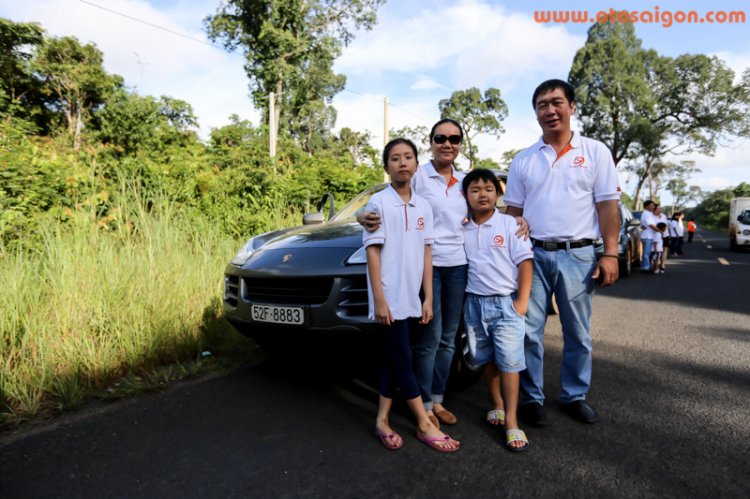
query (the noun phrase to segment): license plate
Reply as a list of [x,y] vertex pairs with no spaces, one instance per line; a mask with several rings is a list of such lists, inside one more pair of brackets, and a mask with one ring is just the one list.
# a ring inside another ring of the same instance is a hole
[[303,325],[305,323],[304,308],[300,307],[290,307],[267,305],[252,305],[252,316],[254,321],[270,323],[283,324]]

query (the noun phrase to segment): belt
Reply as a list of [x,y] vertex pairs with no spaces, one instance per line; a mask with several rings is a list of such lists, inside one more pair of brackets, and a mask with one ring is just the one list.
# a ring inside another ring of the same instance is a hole
[[534,239],[533,246],[542,248],[548,251],[563,250],[571,248],[579,248],[589,246],[594,244],[594,240],[588,239],[581,239],[581,240],[561,242],[554,242],[535,240]]

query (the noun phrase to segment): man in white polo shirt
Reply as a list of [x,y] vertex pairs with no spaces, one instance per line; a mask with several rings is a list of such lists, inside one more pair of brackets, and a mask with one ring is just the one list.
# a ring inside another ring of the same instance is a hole
[[[526,317],[525,357],[527,369],[521,373],[521,419],[528,424],[539,427],[545,426],[543,383],[543,351],[542,342],[548,309],[554,292],[560,314],[564,341],[560,398],[565,411],[576,420],[587,423],[597,423],[598,417],[585,400],[590,385],[592,364],[590,327],[591,303],[595,282],[602,287],[614,284],[618,277],[619,196],[620,190],[614,163],[610,151],[600,142],[582,137],[570,129],[570,117],[575,111],[574,90],[566,81],[548,80],[535,89],[532,101],[543,135],[536,144],[518,154],[511,164],[504,201],[508,207],[506,213],[513,216],[522,215],[527,220],[534,243],[534,272],[528,311]],[[597,263],[593,243],[601,234],[604,241],[603,255]]]
[[644,209],[640,217],[642,233],[641,232],[642,251],[641,271],[645,273],[651,271],[652,262],[651,261],[651,254],[653,250],[653,241],[655,232],[658,231],[653,214],[655,203],[648,199],[644,204]]

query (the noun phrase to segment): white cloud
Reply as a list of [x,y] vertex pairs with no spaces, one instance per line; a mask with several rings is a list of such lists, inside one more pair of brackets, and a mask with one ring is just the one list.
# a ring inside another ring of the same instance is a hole
[[384,12],[378,25],[371,32],[358,34],[357,42],[345,50],[336,67],[347,74],[377,74],[387,71],[407,73],[439,70],[451,87],[481,86],[503,80],[505,90],[512,83],[531,74],[566,74],[575,52],[585,41],[583,37],[570,34],[562,27],[543,25],[535,22],[531,16],[523,14],[507,15],[503,7],[491,5],[479,0],[464,0],[448,7],[422,11],[415,17],[403,18]]
[[742,75],[745,70],[750,69],[750,47],[743,52],[739,52],[719,51],[708,55],[714,55],[728,64],[726,65],[735,72],[735,83],[738,83],[741,79]]
[[721,177],[693,177],[686,182],[690,185],[695,185],[699,186],[704,190],[713,191],[711,190],[722,189],[737,185],[737,183],[727,178]]
[[447,87],[425,76],[420,76],[420,79],[408,88],[415,90],[428,90],[443,89]]

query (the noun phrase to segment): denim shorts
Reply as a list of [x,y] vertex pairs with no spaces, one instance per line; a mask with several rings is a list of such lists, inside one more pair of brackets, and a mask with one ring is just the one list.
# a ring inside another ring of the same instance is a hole
[[520,372],[526,369],[524,351],[525,323],[524,318],[515,309],[513,303],[516,294],[505,296],[482,296],[469,293],[466,298],[464,309],[464,318],[469,352],[467,361],[473,365],[484,365],[494,361],[500,371],[510,373]]

